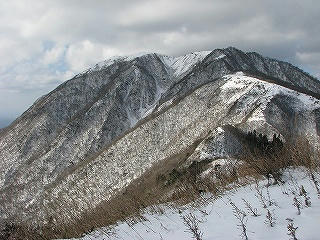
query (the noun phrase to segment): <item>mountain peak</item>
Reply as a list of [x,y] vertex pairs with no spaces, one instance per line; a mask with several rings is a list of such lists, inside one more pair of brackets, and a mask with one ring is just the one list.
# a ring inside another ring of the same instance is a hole
[[81,73],[75,76],[79,76],[95,71],[99,71],[105,69],[111,65],[120,62],[128,62],[133,60],[137,58],[146,57],[149,55],[155,55],[161,58],[163,62],[169,70],[176,77],[188,71],[188,69],[195,65],[198,62],[204,59],[207,55],[211,53],[211,51],[201,51],[197,52],[194,52],[179,56],[174,56],[156,53],[150,52],[141,52],[136,54],[123,56],[113,56],[103,61],[99,62]]

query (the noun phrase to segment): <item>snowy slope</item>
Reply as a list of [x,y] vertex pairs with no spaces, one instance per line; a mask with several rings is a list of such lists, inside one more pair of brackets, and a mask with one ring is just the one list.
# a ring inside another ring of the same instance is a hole
[[[115,56],[107,59],[96,64],[92,67],[86,70],[79,74],[79,76],[85,73],[89,73],[95,71],[99,71],[105,69],[115,63],[120,62],[128,62],[140,57],[154,54],[158,56],[166,66],[169,73],[175,77],[179,77],[188,71],[193,67],[199,62],[203,60],[207,55],[211,53],[211,51],[201,51],[199,52],[195,52],[188,54],[180,56],[171,56],[154,53],[146,53],[144,52],[132,55],[124,56]],[[222,55],[216,58],[218,59],[223,57],[226,55]]]
[[173,76],[176,77],[180,76],[184,74],[198,63],[204,59],[207,55],[211,53],[211,51],[202,51],[200,52],[196,52],[182,56],[177,57],[164,55],[159,55],[160,58],[167,67],[169,71],[171,71]]
[[237,72],[237,73],[224,76],[224,78],[228,81],[221,87],[222,91],[226,92],[230,91],[234,92],[233,97],[226,99],[226,103],[229,103],[241,100],[244,107],[252,105],[256,99],[254,95],[253,95],[248,98],[242,98],[244,95],[249,94],[252,89],[256,88],[260,90],[261,98],[258,100],[261,104],[259,108],[251,114],[250,118],[246,119],[250,122],[253,121],[266,121],[265,115],[265,111],[268,105],[273,98],[278,95],[284,95],[295,100],[292,105],[295,110],[299,112],[308,111],[313,111],[320,107],[320,101],[313,97],[275,84],[264,81],[254,77],[247,76],[242,72]]
[[[98,230],[80,239],[84,240],[120,239],[124,240],[137,240],[141,239],[148,240],[181,240],[194,239],[190,234],[182,218],[191,213],[199,220],[199,228],[203,235],[203,240],[208,240],[241,239],[241,228],[238,226],[239,222],[233,213],[230,201],[246,214],[245,219],[247,230],[248,239],[263,240],[277,239],[281,240],[290,239],[287,228],[288,224],[292,222],[294,226],[298,228],[296,232],[297,239],[311,240],[315,240],[319,238],[320,214],[320,196],[318,196],[313,184],[303,169],[299,170],[288,170],[285,174],[286,184],[266,187],[266,181],[260,181],[258,185],[254,184],[249,185],[239,188],[235,191],[225,193],[225,195],[214,200],[210,195],[203,195],[203,198],[208,198],[207,205],[200,207],[193,207],[189,205],[182,207],[180,211],[171,209],[164,207],[165,211],[162,215],[149,214],[147,209],[144,215],[146,221],[135,223],[129,225],[130,221],[122,222],[110,229],[102,229]],[[307,192],[307,196],[310,197],[311,206],[307,207],[304,202],[304,197],[299,195],[302,184]],[[258,216],[252,216],[250,212],[244,204],[244,200],[248,202],[252,207],[257,209]],[[262,192],[268,208],[263,207],[256,190],[257,185]],[[299,216],[293,201],[295,196],[301,204],[301,213]],[[272,227],[268,222],[266,216],[268,209],[275,220]],[[112,232],[113,234],[105,234],[104,232]]]

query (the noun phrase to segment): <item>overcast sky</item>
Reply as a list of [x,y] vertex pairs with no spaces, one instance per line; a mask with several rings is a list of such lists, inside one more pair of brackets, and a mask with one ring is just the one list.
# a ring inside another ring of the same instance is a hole
[[291,62],[319,78],[320,72],[320,0],[270,0],[266,1],[250,0],[119,0],[115,1],[95,0],[0,0],[0,127],[20,114],[38,98],[79,72],[113,55],[126,55],[141,52],[155,52],[173,55],[180,55],[189,52],[234,46],[245,51],[256,51],[264,55]]

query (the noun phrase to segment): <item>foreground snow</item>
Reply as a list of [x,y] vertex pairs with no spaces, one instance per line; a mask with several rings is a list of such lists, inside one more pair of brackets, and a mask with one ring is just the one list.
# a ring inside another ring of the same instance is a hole
[[[115,234],[111,236],[104,233],[110,230],[100,229],[80,239],[84,240],[120,239],[126,240],[141,239],[149,240],[160,239],[170,240],[185,239],[194,239],[184,223],[183,217],[191,213],[199,220],[199,228],[203,235],[202,240],[231,239],[241,239],[241,227],[233,212],[230,202],[234,203],[239,209],[247,214],[244,220],[247,230],[248,239],[262,240],[273,239],[291,239],[287,229],[288,223],[292,222],[295,227],[298,227],[296,234],[297,239],[311,240],[318,239],[319,235],[318,229],[320,225],[320,200],[313,183],[304,171],[288,170],[285,175],[285,184],[266,187],[265,181],[239,188],[234,192],[228,192],[223,196],[215,200],[208,200],[206,206],[196,208],[191,206],[187,206],[179,211],[166,208],[165,213],[161,215],[144,213],[146,221],[135,223],[120,223],[111,230]],[[305,198],[299,194],[302,184],[312,205],[308,208],[305,204]],[[253,217],[244,204],[244,200],[248,202],[252,207],[257,209],[258,217]],[[274,225],[272,228],[267,220],[266,216],[268,209],[273,217]],[[297,208],[293,205],[295,196],[301,204],[301,213],[299,216]],[[267,208],[264,208],[256,188],[258,187],[262,192]],[[211,199],[207,194],[204,198]]]

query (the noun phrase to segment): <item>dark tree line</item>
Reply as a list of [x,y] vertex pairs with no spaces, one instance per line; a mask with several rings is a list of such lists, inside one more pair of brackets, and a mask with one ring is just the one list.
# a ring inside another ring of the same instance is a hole
[[272,140],[269,140],[267,136],[260,133],[259,134],[255,131],[249,132],[245,135],[245,139],[249,150],[252,154],[248,154],[245,160],[249,165],[253,169],[259,174],[263,175],[268,179],[268,183],[271,178],[273,178],[275,183],[281,182],[282,173],[282,169],[289,164],[287,156],[283,156],[284,152],[282,152],[284,145],[281,140],[279,135],[274,134]]
[[283,148],[283,143],[279,135],[274,134],[272,139],[273,140],[269,141],[267,136],[262,134],[262,133],[257,134],[256,130],[252,131],[250,131],[247,133],[245,138],[248,145],[249,149],[252,153],[258,153],[269,156],[272,155]]

